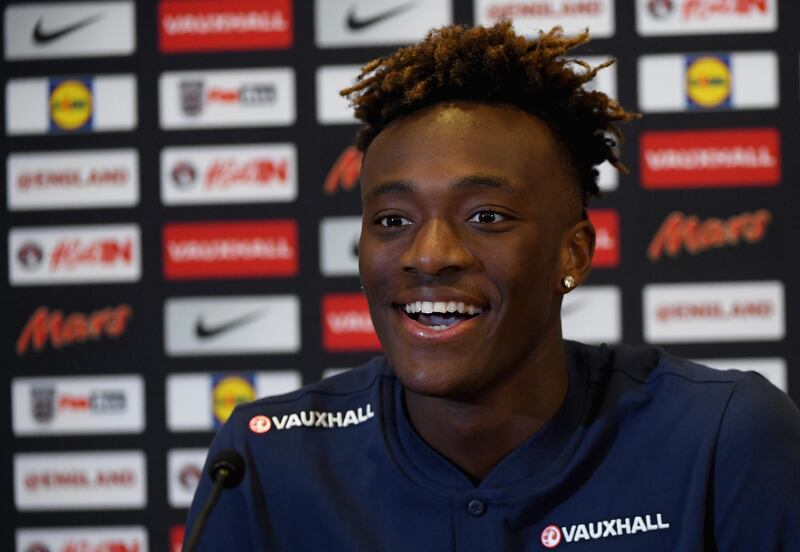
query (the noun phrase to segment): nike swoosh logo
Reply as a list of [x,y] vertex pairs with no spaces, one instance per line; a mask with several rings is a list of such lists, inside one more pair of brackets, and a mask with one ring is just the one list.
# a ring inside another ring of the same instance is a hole
[[33,38],[35,43],[40,44],[46,44],[89,25],[101,19],[104,14],[97,14],[64,27],[54,30],[45,31],[42,27],[42,18],[39,18],[33,30]]
[[407,2],[389,10],[365,19],[359,19],[356,15],[355,8],[351,7],[348,13],[347,20],[347,27],[351,30],[356,31],[361,30],[383,21],[391,18],[412,8],[417,2]]
[[200,339],[208,339],[233,330],[249,323],[263,316],[263,310],[249,313],[220,324],[213,326],[206,325],[202,317],[198,318],[195,327],[195,335]]

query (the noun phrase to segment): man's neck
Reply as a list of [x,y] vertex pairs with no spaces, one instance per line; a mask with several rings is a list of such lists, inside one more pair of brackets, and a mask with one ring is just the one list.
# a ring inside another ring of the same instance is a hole
[[458,400],[420,395],[406,389],[405,404],[412,424],[423,440],[474,479],[481,480],[507,455],[540,430],[559,410],[567,394],[568,378],[563,346],[560,342],[535,362],[477,396],[468,400]]

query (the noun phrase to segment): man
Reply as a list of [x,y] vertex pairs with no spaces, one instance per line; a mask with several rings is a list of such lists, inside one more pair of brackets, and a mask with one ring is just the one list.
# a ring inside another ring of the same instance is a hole
[[[597,71],[568,61],[564,54],[588,37],[564,38],[557,29],[531,42],[514,34],[508,22],[488,29],[441,28],[420,43],[369,64],[348,94],[365,126],[361,129],[363,222],[360,247],[360,272],[372,319],[386,355],[348,373],[289,394],[239,406],[215,440],[209,456],[229,447],[243,454],[248,471],[239,487],[224,492],[206,530],[201,550],[386,550],[477,551],[566,549],[627,551],[790,550],[800,548],[800,415],[789,399],[756,374],[714,371],[645,347],[594,347],[562,341],[560,321],[561,297],[587,279],[594,247],[594,231],[584,212],[589,198],[597,194],[595,166],[606,159],[619,167],[614,122],[633,118],[614,101],[583,86]],[[211,483],[204,478],[190,513],[190,526],[208,494]]]

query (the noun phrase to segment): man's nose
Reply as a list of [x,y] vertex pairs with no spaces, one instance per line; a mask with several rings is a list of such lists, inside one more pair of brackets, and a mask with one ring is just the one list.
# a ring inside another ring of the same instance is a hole
[[449,222],[436,217],[424,223],[417,229],[412,242],[401,258],[403,269],[408,272],[415,272],[430,275],[439,275],[445,272],[463,270],[468,267],[473,260],[473,256],[465,246],[456,228]]

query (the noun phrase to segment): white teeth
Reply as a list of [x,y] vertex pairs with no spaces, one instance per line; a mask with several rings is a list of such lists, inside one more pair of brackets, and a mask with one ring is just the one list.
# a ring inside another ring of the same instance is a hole
[[473,305],[466,304],[462,302],[448,301],[416,301],[404,305],[404,311],[409,314],[425,313],[423,314],[442,313],[455,313],[473,315],[479,314],[483,312],[483,308]]

